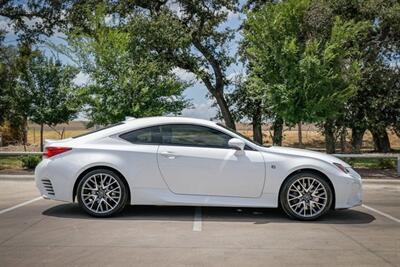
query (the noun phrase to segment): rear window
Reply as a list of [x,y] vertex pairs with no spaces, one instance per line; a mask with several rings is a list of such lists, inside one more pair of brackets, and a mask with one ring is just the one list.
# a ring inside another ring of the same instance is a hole
[[161,142],[160,127],[158,126],[152,126],[154,127],[149,127],[136,130],[120,135],[120,138],[135,144],[160,144]]
[[119,122],[121,123],[112,124],[96,130],[90,131],[86,133],[82,134],[72,137],[72,138],[76,139],[74,138],[79,138],[85,136],[98,132],[108,129],[121,125],[125,124],[123,123],[125,122]]

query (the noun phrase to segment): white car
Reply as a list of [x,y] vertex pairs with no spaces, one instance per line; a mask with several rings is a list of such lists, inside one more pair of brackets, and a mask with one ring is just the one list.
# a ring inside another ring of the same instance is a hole
[[321,216],[331,209],[343,209],[362,204],[362,188],[361,177],[346,163],[330,155],[305,150],[280,147],[264,147],[256,144],[240,134],[214,122],[198,119],[174,117],[150,117],[152,118],[131,119],[97,131],[73,138],[55,141],[47,144],[43,159],[36,169],[35,174],[36,185],[44,198],[72,202],[76,199],[82,209],[92,216],[103,217],[115,214],[123,209],[126,204],[143,205],[235,206],[233,207],[281,207],[292,218],[303,220],[313,220]]

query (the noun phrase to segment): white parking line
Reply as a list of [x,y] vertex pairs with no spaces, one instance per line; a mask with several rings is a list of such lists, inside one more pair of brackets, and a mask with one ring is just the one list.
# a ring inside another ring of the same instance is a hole
[[193,227],[193,231],[202,231],[202,218],[201,209],[200,207],[196,207],[194,216]]
[[14,210],[18,208],[29,204],[39,200],[44,199],[41,196],[30,200],[16,205],[6,209],[4,209],[0,211],[0,215],[10,211]]
[[364,208],[372,211],[385,217],[398,223],[400,223],[400,219],[394,217],[386,213],[380,211],[368,206],[363,204],[362,207],[364,207]]

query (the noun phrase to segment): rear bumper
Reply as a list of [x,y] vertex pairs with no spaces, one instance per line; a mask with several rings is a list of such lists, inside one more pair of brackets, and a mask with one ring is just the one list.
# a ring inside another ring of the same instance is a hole
[[52,161],[48,159],[43,159],[35,169],[35,182],[38,189],[43,198],[48,199],[72,202],[72,193],[70,189],[69,179],[65,175],[62,171],[52,166]]

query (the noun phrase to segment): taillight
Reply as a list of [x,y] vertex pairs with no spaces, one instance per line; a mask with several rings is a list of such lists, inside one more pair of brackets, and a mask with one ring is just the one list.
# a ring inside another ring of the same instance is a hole
[[54,156],[68,151],[72,149],[73,148],[65,147],[53,147],[49,146],[51,147],[46,147],[44,152],[43,155],[44,158],[49,158]]

